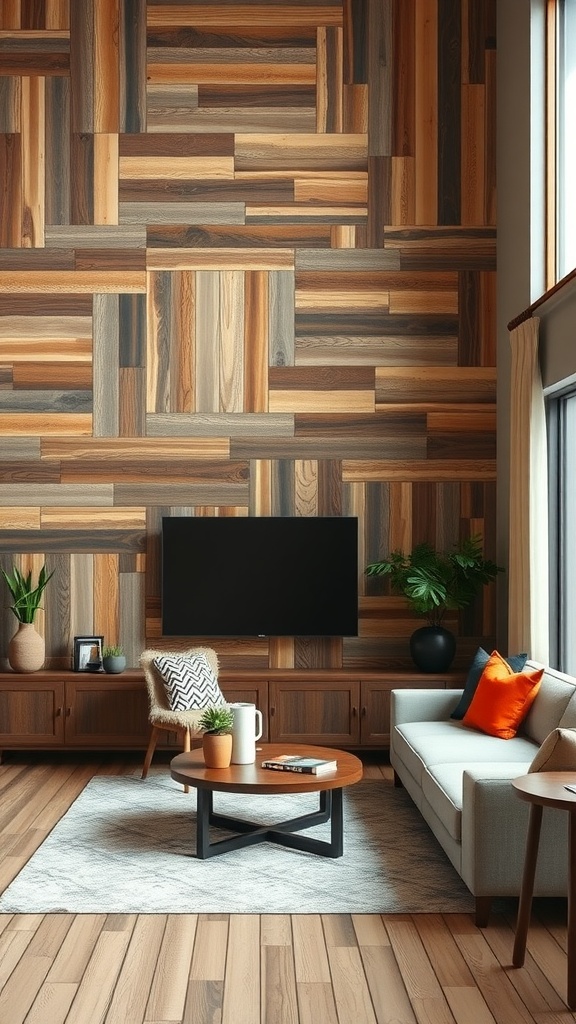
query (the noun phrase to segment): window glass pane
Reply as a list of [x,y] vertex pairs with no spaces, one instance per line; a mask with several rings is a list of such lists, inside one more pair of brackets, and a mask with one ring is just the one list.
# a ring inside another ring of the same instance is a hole
[[558,40],[558,108],[557,141],[557,232],[558,254],[558,278],[562,278],[576,267],[576,150],[576,0],[562,0],[559,5]]
[[560,590],[561,642],[562,655],[561,660],[563,670],[572,674],[576,673],[576,479],[576,394],[565,398],[564,409],[564,426],[561,442],[560,482],[561,490],[560,547],[559,555],[561,586]]

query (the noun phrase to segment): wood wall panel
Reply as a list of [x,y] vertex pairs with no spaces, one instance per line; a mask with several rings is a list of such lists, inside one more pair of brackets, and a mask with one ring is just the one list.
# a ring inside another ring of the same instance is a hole
[[[68,665],[73,635],[104,631],[108,642],[123,642],[133,663],[146,642],[160,643],[160,530],[162,515],[357,515],[360,528],[360,568],[391,549],[426,540],[446,548],[468,532],[482,532],[488,556],[495,555],[496,370],[495,95],[495,0],[352,0],[147,3],[143,0],[39,0],[0,5],[0,564],[47,564],[56,569],[44,619],[49,665]],[[296,638],[216,641],[224,665],[409,667],[407,638],[417,623],[383,582],[361,575],[360,636],[333,641]],[[479,641],[494,642],[494,597],[489,595],[452,625],[459,634],[458,658],[463,665]],[[0,655],[4,657],[13,622],[0,616]]]

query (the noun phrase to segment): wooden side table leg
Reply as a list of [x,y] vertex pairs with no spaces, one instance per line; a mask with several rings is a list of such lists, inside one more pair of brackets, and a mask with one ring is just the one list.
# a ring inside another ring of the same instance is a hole
[[532,804],[530,808],[530,814],[524,867],[520,897],[513,953],[513,967],[520,967],[524,964],[527,936],[530,919],[536,867],[543,809],[542,805]]
[[576,854],[576,811],[569,811],[568,877],[568,918],[567,941],[567,1003],[570,1009],[576,1009],[576,866],[575,862]]

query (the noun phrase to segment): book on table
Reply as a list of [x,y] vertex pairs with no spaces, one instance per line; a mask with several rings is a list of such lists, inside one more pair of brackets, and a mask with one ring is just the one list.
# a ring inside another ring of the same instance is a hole
[[336,769],[337,765],[337,760],[327,760],[319,758],[309,757],[285,754],[275,758],[268,758],[262,762],[262,767],[275,770],[297,772],[312,774],[322,774]]

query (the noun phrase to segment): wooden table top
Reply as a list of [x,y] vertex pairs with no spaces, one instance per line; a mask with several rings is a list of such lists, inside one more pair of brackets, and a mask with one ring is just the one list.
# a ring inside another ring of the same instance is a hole
[[565,788],[567,784],[576,786],[576,771],[567,772],[533,772],[512,780],[512,784],[516,790],[519,797],[531,803],[563,809],[573,812],[576,811],[576,795]]
[[[198,788],[224,792],[273,793],[310,792],[342,788],[360,781],[363,775],[363,766],[360,759],[347,751],[319,746],[280,743],[266,744],[257,743],[255,763],[244,765],[232,764],[227,769],[211,769],[206,767],[201,749],[177,755],[170,763],[171,777],[182,784]],[[337,768],[333,771],[318,775],[305,773],[282,771],[260,768],[261,762],[267,758],[283,755],[291,754],[337,761]]]

